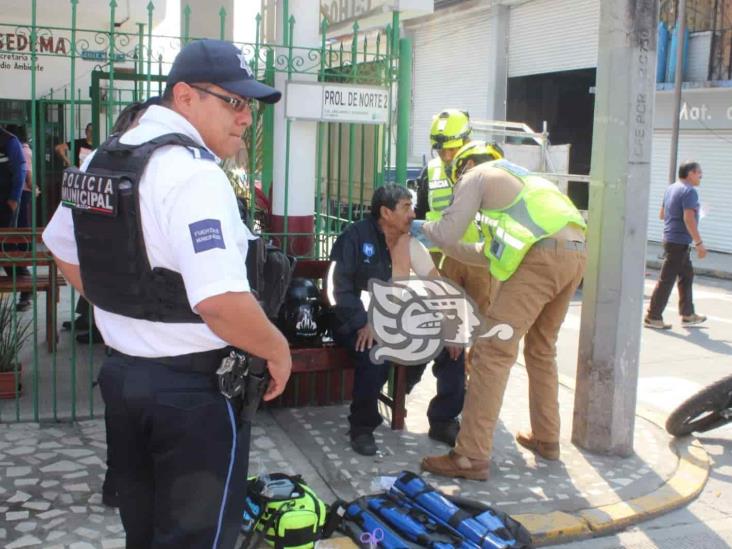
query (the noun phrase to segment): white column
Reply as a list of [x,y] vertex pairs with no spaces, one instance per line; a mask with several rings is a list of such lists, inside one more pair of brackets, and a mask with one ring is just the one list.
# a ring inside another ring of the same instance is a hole
[[[275,76],[275,87],[283,92],[283,98],[275,105],[273,187],[273,232],[283,232],[287,217],[287,233],[312,233],[315,193],[317,122],[291,120],[289,146],[287,140],[287,121],[285,114],[287,73],[285,64],[277,63],[278,71]],[[292,40],[293,46],[293,58],[301,57],[306,67],[316,66],[319,60],[308,58],[308,51],[299,48],[320,48],[318,3],[289,1],[290,15],[295,17]],[[309,254],[313,239],[309,237],[288,239],[288,252],[299,254]],[[279,0],[277,4],[277,43],[283,45],[284,33],[282,11],[283,2]],[[294,66],[292,80],[303,81],[317,81],[317,75],[297,73]],[[284,47],[277,50],[277,59],[287,59],[288,49]]]
[[234,6],[234,0],[190,0],[180,0],[181,20],[181,36],[183,36],[184,28],[184,12],[186,5],[189,5],[191,10],[191,16],[189,20],[189,36],[192,38],[207,38],[220,39],[220,10],[223,6],[226,12],[224,35],[225,40],[232,40],[233,34]]

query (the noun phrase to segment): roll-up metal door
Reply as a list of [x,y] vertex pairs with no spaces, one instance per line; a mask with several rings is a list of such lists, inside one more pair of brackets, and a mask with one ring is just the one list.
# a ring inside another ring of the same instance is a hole
[[511,8],[509,22],[508,76],[513,77],[595,67],[597,63],[599,28],[600,0],[534,0]]
[[413,36],[414,60],[413,117],[411,157],[416,160],[425,155],[430,159],[429,129],[433,115],[446,108],[457,108],[467,110],[473,119],[485,119],[487,112],[487,87],[492,84],[489,80],[487,56],[494,53],[486,51],[485,45],[490,32],[490,10],[489,3],[466,2],[467,8],[459,6],[451,10],[439,10],[430,17],[422,18],[405,27]]
[[[702,213],[699,229],[707,249],[722,252],[732,253],[732,185],[729,178],[732,173],[732,130],[714,130],[706,131],[682,130],[680,134],[678,157],[679,161],[694,160],[700,162],[703,172],[703,179],[698,189]],[[668,167],[670,148],[670,130],[656,130],[654,134],[651,173],[651,185],[649,209],[648,240],[661,242],[663,233],[663,222],[659,220],[658,215],[668,181]]]

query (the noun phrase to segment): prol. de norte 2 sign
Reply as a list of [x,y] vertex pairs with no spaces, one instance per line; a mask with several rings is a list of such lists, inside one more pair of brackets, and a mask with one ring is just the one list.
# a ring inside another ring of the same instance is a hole
[[286,92],[286,117],[296,119],[376,124],[386,123],[388,119],[389,105],[389,94],[387,88],[368,86],[332,84],[313,82],[298,82],[288,81]]

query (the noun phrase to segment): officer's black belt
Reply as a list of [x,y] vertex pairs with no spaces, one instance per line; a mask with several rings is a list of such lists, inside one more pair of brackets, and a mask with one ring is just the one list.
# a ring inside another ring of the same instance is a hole
[[156,363],[174,368],[181,371],[189,371],[193,373],[214,374],[218,368],[223,358],[228,355],[231,349],[230,347],[222,347],[224,348],[214,350],[175,356],[165,357],[138,357],[125,354],[112,348],[112,355],[116,355],[132,359],[143,360]]

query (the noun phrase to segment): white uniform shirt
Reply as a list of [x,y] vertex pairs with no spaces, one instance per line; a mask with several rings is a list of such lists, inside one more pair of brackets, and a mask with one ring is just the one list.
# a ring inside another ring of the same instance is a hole
[[[249,292],[245,261],[250,233],[240,218],[234,193],[225,175],[216,162],[195,158],[190,149],[179,146],[167,146],[159,149],[153,154],[141,178],[139,190],[142,227],[147,253],[151,267],[163,267],[182,274],[190,307],[195,311],[196,305],[206,298],[229,292]],[[165,323],[134,319],[109,312],[94,307],[95,321],[107,345],[126,354],[143,357],[173,356],[222,348],[228,345],[203,323]],[[140,120],[140,124],[123,135],[120,141],[126,144],[139,144],[167,133],[182,133],[203,146],[202,138],[196,129],[180,115],[165,107],[151,106]],[[68,263],[79,264],[70,207],[59,206],[43,234],[43,240],[53,254]],[[92,160],[90,156],[82,169]]]

